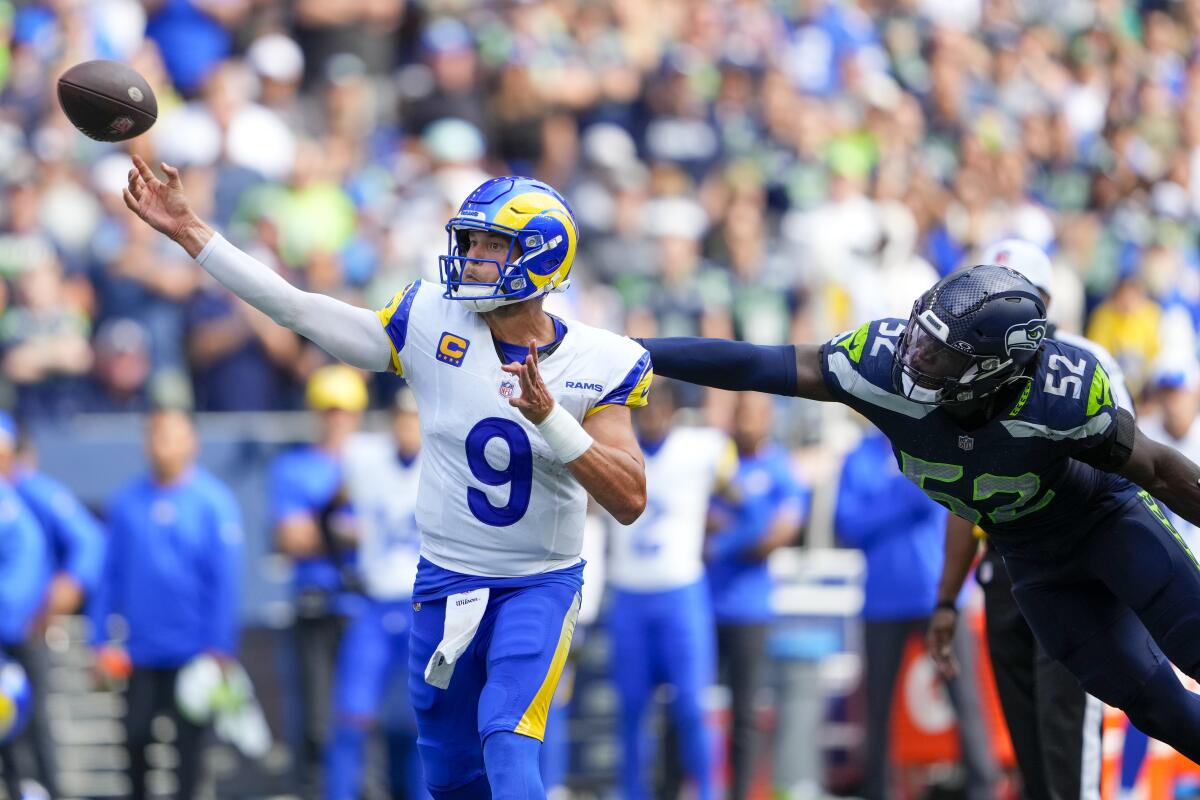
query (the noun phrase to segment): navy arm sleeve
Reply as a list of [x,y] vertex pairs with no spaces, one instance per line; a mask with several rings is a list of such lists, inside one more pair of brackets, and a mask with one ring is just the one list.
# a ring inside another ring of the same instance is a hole
[[651,355],[651,361],[657,375],[699,385],[734,391],[756,391],[778,395],[795,396],[797,391],[796,349],[794,345],[766,346],[728,340],[696,337],[636,339]]

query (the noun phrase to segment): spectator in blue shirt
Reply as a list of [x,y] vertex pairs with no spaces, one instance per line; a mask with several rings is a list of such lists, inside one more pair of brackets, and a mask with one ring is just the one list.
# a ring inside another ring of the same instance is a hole
[[192,369],[197,408],[206,411],[254,411],[273,410],[285,407],[290,375],[287,367],[295,364],[300,350],[300,339],[294,332],[276,324],[268,317],[242,301],[222,286],[207,286],[192,296],[186,307],[187,348]]
[[[45,678],[48,673],[48,662],[42,630],[50,618],[79,611],[86,595],[95,589],[103,564],[105,542],[103,532],[97,520],[66,487],[53,478],[36,470],[31,440],[21,435],[12,416],[0,411],[0,479],[11,485],[36,520],[46,542],[51,577],[41,600],[31,635],[25,643],[13,646],[11,655],[26,670],[36,710],[45,708]],[[35,776],[52,798],[58,796],[56,758],[46,715],[36,712],[32,717],[27,736],[36,769]]]
[[241,513],[231,491],[195,462],[198,444],[191,418],[179,410],[157,410],[150,415],[147,427],[148,472],[127,483],[112,497],[107,516],[109,543],[104,575],[93,608],[97,643],[104,642],[109,614],[122,616],[127,632],[126,648],[132,667],[127,689],[126,723],[132,796],[136,800],[146,797],[146,746],[151,743],[151,722],[156,715],[167,712],[174,719],[179,757],[177,798],[193,798],[200,778],[205,729],[182,717],[175,707],[175,682],[180,669],[195,656],[207,653],[222,661],[235,657],[239,635],[238,608],[243,541]]
[[307,406],[320,415],[317,441],[285,452],[272,465],[270,479],[271,510],[277,548],[294,560],[295,620],[295,647],[303,725],[303,750],[299,759],[300,780],[310,788],[317,783],[326,737],[332,725],[331,704],[333,674],[345,618],[350,610],[343,577],[349,575],[354,562],[353,535],[350,526],[338,526],[348,510],[344,501],[342,455],[347,438],[357,429],[369,396],[363,378],[353,369],[341,364],[322,367],[312,374],[306,389]]
[[[24,649],[42,603],[50,576],[51,564],[46,539],[32,514],[9,484],[0,480],[0,652],[14,657]],[[0,746],[0,768],[10,797],[18,789],[20,776],[16,774],[15,746],[22,743],[18,740]],[[35,709],[35,716],[42,709]]]
[[6,651],[25,642],[32,628],[35,618],[44,598],[51,571],[51,560],[45,538],[35,518],[8,482],[0,481],[0,644]]
[[[945,512],[899,471],[889,441],[873,427],[844,461],[838,491],[835,524],[840,542],[863,550],[867,566],[863,609],[867,708],[865,799],[878,800],[891,796],[888,787],[889,722],[894,688],[908,637],[923,634],[933,612],[944,553]],[[971,800],[991,800],[998,773],[989,747],[976,681],[959,677],[946,682],[957,716],[962,757],[967,773],[967,797]],[[974,654],[966,625],[959,625],[954,649],[964,676],[974,675]]]
[[65,485],[37,468],[33,442],[20,431],[11,415],[0,411],[0,476],[12,485],[40,525],[46,537],[53,571],[53,577],[44,608],[49,615],[69,614],[80,610],[86,596],[96,588],[103,570],[105,541],[103,529],[96,518]]
[[250,5],[246,0],[226,0],[222,2],[207,0],[165,0],[151,5],[154,9],[148,20],[146,34],[157,43],[173,83],[184,94],[192,96],[199,92],[205,79],[219,62],[230,54],[233,46],[233,36],[231,29],[245,17]]
[[807,513],[809,493],[794,477],[787,450],[770,440],[772,424],[772,398],[762,393],[739,394],[733,436],[739,455],[738,468],[728,494],[714,499],[711,517],[717,528],[706,543],[707,570],[717,625],[719,670],[722,681],[730,687],[732,708],[731,753],[732,779],[728,796],[733,800],[748,798],[755,758],[755,698],[759,689],[767,633],[772,614],[770,602],[772,583],[765,560],[773,550],[796,542]]

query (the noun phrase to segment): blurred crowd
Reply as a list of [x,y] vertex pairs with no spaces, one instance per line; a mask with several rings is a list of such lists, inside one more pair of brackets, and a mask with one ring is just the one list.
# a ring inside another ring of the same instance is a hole
[[508,0],[492,3],[386,0],[54,0],[0,4],[0,277],[3,405],[26,417],[137,410],[158,399],[214,411],[299,408],[304,381],[327,357],[271,323],[210,282],[181,250],[132,220],[118,195],[129,160],[123,147],[92,142],[72,129],[55,102],[54,78],[73,63],[94,58],[126,59],[156,88],[160,112],[156,127],[127,147],[182,168],[194,205],[241,245],[304,287],[379,306],[412,277],[436,278],[436,256],[447,248],[444,223],[469,190],[490,174],[530,173],[562,189],[584,232],[566,312],[621,331],[733,336],[764,343],[818,339],[879,315],[905,315],[916,294],[1002,236],[1016,235],[1053,254],[1055,318],[1062,329],[1087,333],[1115,352],[1136,393],[1162,358],[1193,360],[1200,315],[1200,260],[1193,226],[1200,209],[1200,70],[1192,54],[1200,28],[1200,3],[1193,0],[660,0]]
[[[445,223],[469,191],[492,174],[527,173],[557,186],[571,204],[583,234],[570,291],[552,298],[552,310],[630,335],[709,335],[773,344],[820,340],[881,315],[906,317],[917,294],[1003,237],[1018,237],[1047,251],[1053,260],[1051,317],[1061,330],[1084,333],[1113,351],[1136,397],[1154,388],[1162,437],[1196,457],[1200,310],[1200,64],[1200,0],[495,0],[55,0],[0,2],[0,405],[31,425],[82,413],[142,412],[158,406],[222,412],[305,408],[305,386],[330,358],[217,286],[180,248],[135,220],[120,200],[131,152],[180,167],[194,207],[239,245],[303,288],[378,308],[414,277],[438,281],[437,256],[448,249]],[[922,564],[923,570],[875,568],[913,581],[869,584],[864,616],[879,627],[928,614],[941,555],[942,512],[901,479],[880,441],[868,436],[841,468],[841,485],[928,516],[922,523],[862,516],[876,506],[835,497],[812,508],[833,521],[838,541],[866,550],[868,563]],[[151,132],[125,145],[101,145],[76,132],[58,109],[54,81],[67,67],[96,57],[128,61],[156,90],[160,117]],[[777,506],[741,510],[757,521],[754,569],[768,550],[795,542],[808,486],[801,515],[780,490],[780,541],[765,535]],[[764,621],[724,618],[717,609],[721,658],[763,650]],[[330,479],[296,515],[315,531],[339,485]],[[394,384],[380,377],[362,403],[389,408]],[[743,447],[741,466],[752,478],[762,441]],[[751,696],[757,675],[731,679]],[[993,767],[983,762],[976,784],[990,785]],[[309,464],[293,483],[327,474]],[[313,735],[306,762],[317,764],[320,742]],[[311,402],[320,412],[364,410]],[[748,726],[744,704],[734,711],[734,725]],[[738,421],[770,420],[770,407]],[[701,397],[677,386],[684,406]],[[811,474],[818,492],[834,477]]]

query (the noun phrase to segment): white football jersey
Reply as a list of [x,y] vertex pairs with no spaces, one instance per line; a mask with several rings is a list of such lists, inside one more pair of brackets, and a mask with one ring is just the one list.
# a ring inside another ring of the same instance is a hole
[[[586,491],[554,455],[535,427],[508,400],[521,392],[518,379],[502,371],[502,361],[484,319],[458,302],[442,298],[443,286],[417,282],[397,294],[386,308],[378,312],[393,345],[393,369],[407,379],[417,399],[423,437],[422,470],[416,520],[422,535],[421,554],[435,565],[458,573],[494,577],[524,576],[568,567],[579,563],[586,512]],[[581,422],[590,414],[608,405],[644,406],[652,377],[649,354],[631,339],[574,321],[564,321],[568,330],[556,348],[538,362],[542,378],[561,407]]]
[[348,440],[343,457],[344,482],[360,529],[359,564],[365,587],[372,598],[383,600],[397,600],[411,597],[416,576],[420,539],[415,518],[420,470],[420,458],[407,467],[398,457],[393,439],[389,434],[358,433]]
[[730,439],[718,430],[706,428],[679,428],[672,431],[655,454],[645,454],[647,479],[647,507],[641,517],[630,526],[613,525],[607,577],[610,585],[629,591],[664,591],[683,587],[700,579],[703,574],[703,551],[710,498],[720,484],[732,478],[737,466],[736,451]]
[[606,523],[607,515],[603,518],[594,511],[585,517],[585,532],[581,556],[586,562],[583,573],[584,586],[588,589],[583,592],[577,621],[580,626],[587,626],[593,624],[599,619],[606,580]]

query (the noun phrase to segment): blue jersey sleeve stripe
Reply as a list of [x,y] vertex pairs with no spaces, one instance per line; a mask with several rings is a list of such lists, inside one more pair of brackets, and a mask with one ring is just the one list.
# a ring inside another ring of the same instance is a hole
[[402,374],[399,357],[404,347],[407,336],[408,323],[412,305],[421,284],[421,280],[416,280],[398,294],[389,305],[377,313],[393,346],[393,367],[398,374]]
[[627,403],[630,394],[640,383],[647,370],[649,370],[651,365],[649,352],[644,352],[634,366],[626,375],[618,385],[596,403],[596,407],[608,405],[623,405]]

